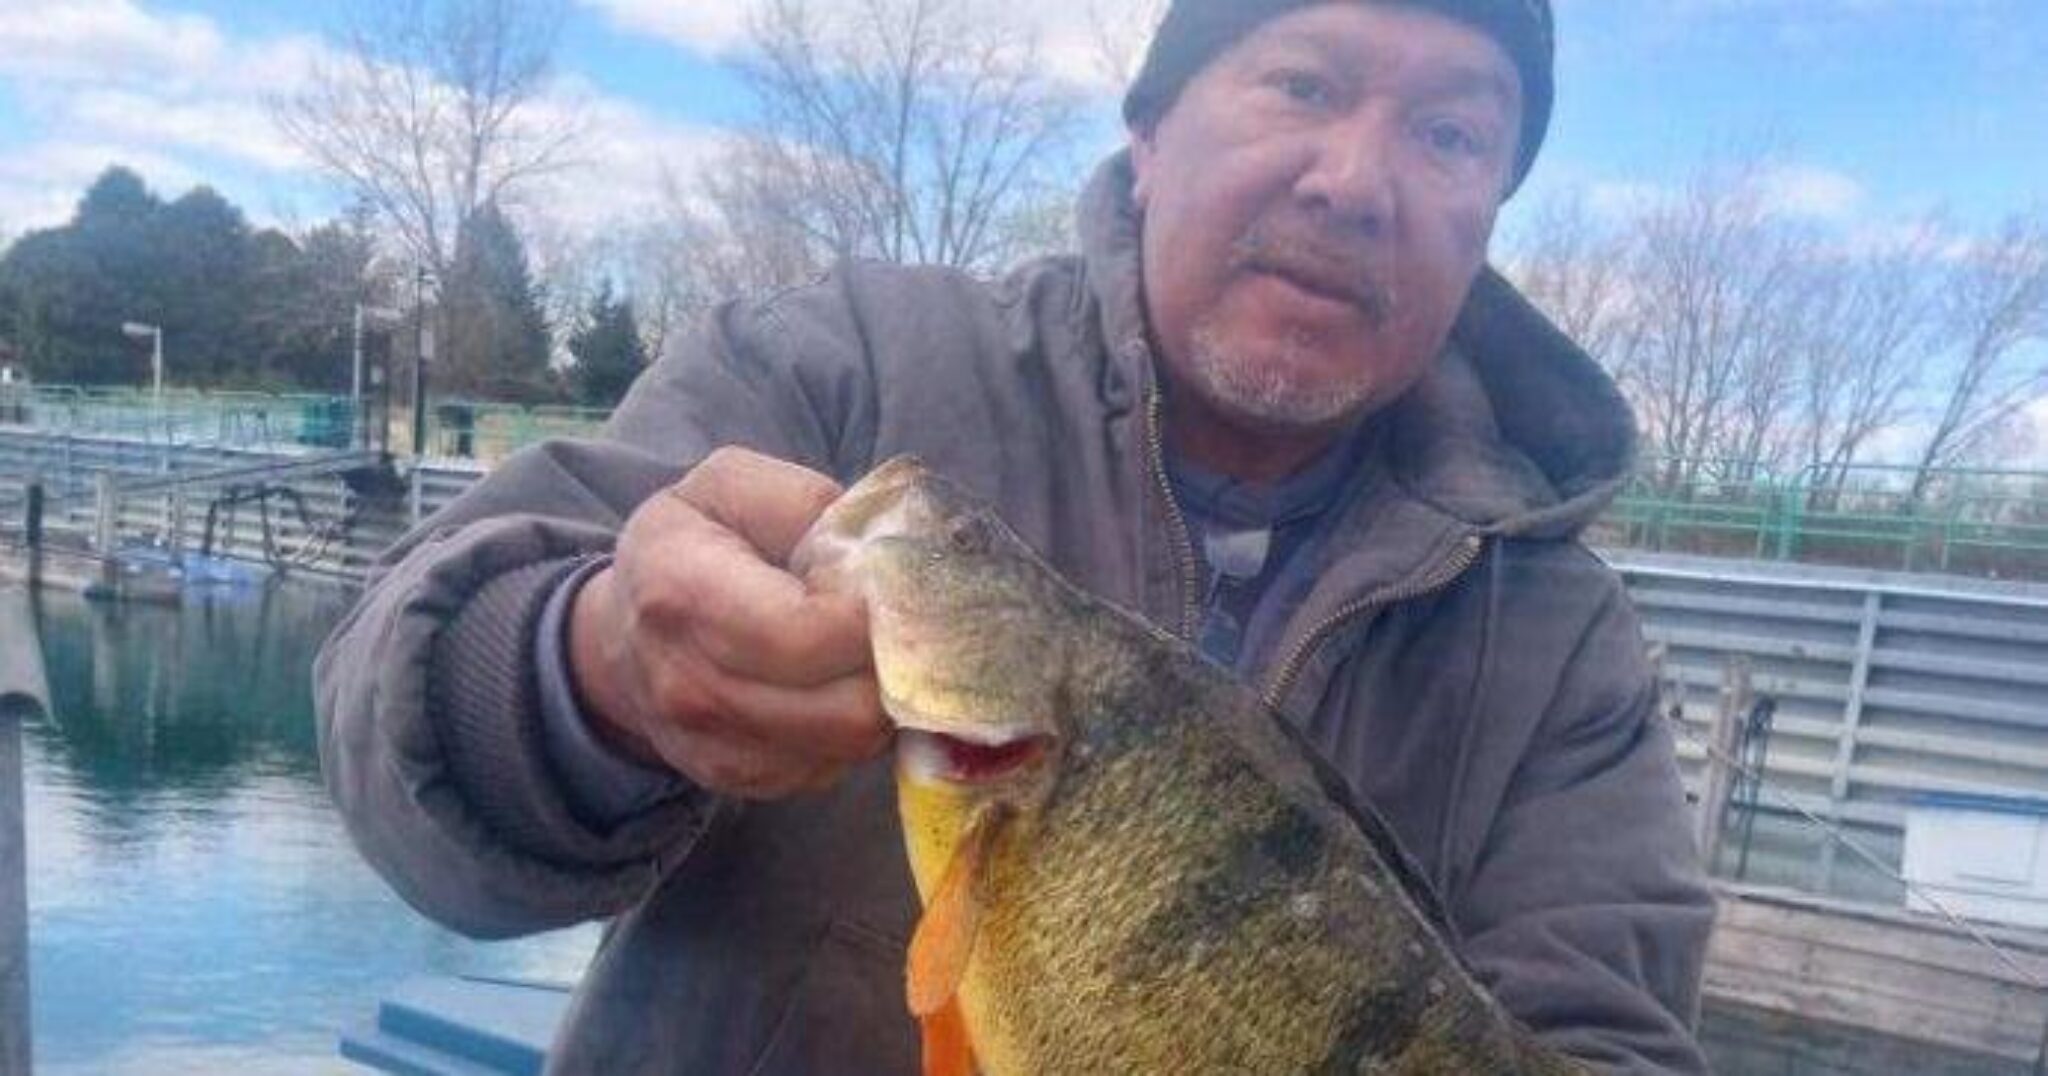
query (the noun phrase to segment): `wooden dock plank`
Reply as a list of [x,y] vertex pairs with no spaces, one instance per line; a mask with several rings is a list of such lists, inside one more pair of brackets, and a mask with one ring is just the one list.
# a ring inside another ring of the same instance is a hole
[[2041,1051],[2048,1015],[2048,938],[2000,930],[1996,939],[2018,967],[2017,971],[1962,929],[1902,911],[1876,910],[1790,895],[1727,891],[1710,949],[1705,988],[1709,997],[1795,1018],[1861,1028],[2020,1062],[2032,1063]]

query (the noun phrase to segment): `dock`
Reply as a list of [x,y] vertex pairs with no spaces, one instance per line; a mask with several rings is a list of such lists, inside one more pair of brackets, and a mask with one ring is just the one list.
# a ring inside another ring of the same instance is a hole
[[[1937,917],[1765,887],[1722,886],[1720,915],[1711,944],[1704,988],[1708,999],[1811,1028],[1870,1031],[1975,1062],[1968,1071],[2031,1074],[2041,1071],[2048,1042],[2048,968],[2048,933],[1980,928],[2017,966],[2009,966],[1969,933]],[[1890,1066],[1866,1071],[1917,1072],[1924,1069]]]
[[[2027,977],[2048,978],[2048,933],[1983,929],[2019,966],[2007,967],[1966,931],[1926,914],[1886,909],[1767,887],[1726,884],[1717,887],[1721,908],[1704,979],[1708,1040],[1728,1073],[1785,1072],[1821,1076],[1893,1073],[1917,1076],[2037,1076],[2048,1035],[2048,994]],[[340,1036],[339,1054],[371,1069],[414,1076],[527,1076],[538,1073],[571,997],[569,984],[454,976],[420,976],[397,985],[368,1020]]]

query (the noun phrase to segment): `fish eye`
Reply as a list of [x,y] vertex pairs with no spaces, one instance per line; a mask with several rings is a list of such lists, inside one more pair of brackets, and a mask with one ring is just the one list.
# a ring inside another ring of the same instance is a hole
[[993,534],[988,520],[979,514],[965,516],[953,522],[947,536],[948,544],[953,551],[964,554],[982,554],[988,552],[993,542]]

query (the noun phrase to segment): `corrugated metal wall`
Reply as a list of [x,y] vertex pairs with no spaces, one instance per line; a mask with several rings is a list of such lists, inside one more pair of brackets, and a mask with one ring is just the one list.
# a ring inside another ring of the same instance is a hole
[[[1777,701],[1765,771],[1770,792],[1752,830],[1746,876],[1753,880],[1890,903],[1903,902],[1902,889],[1773,800],[1786,800],[1837,823],[1895,871],[1900,863],[1905,804],[1921,793],[1962,792],[2033,798],[2048,796],[2048,586],[1614,551],[1607,556],[1627,580],[1651,643],[1665,648],[1665,672],[1692,735],[1704,742],[1729,657],[1740,654],[1750,661],[1753,690]],[[1705,750],[1681,736],[1679,756],[1696,790]],[[1732,832],[1717,869],[1731,875],[1740,853],[1740,834]]]

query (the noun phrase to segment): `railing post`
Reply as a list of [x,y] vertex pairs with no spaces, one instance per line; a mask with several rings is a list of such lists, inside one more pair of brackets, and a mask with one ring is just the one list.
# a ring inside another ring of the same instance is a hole
[[46,492],[39,475],[31,478],[26,490],[24,525],[24,538],[27,548],[33,553],[40,550],[43,540]]
[[118,527],[118,495],[113,474],[102,472],[95,476],[95,551],[105,558],[113,556]]
[[183,545],[183,537],[187,521],[187,498],[183,486],[176,486],[170,491],[166,547],[174,557],[182,553]]
[[[1829,818],[1839,822],[1842,804],[1848,800],[1851,788],[1850,774],[1856,760],[1861,723],[1872,669],[1876,637],[1882,613],[1883,593],[1874,589],[1864,593],[1855,654],[1849,677],[1842,722],[1830,775]],[[1822,845],[1815,891],[1827,893],[1833,881],[1837,844],[1832,840]]]
[[29,968],[22,732],[25,721],[46,711],[48,694],[39,640],[27,592],[16,588],[0,588],[0,1074],[27,1076],[31,1068]]
[[1750,669],[1747,657],[1738,656],[1729,659],[1723,671],[1723,681],[1709,736],[1712,748],[1706,761],[1697,836],[1702,861],[1709,873],[1713,871],[1722,841],[1725,818],[1736,778],[1733,763],[1750,695]]

